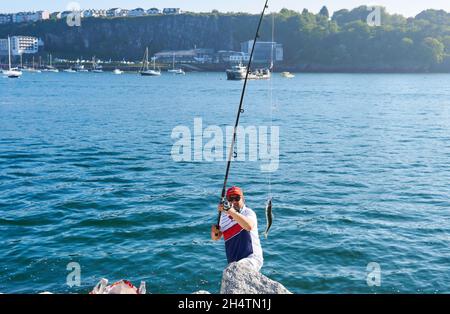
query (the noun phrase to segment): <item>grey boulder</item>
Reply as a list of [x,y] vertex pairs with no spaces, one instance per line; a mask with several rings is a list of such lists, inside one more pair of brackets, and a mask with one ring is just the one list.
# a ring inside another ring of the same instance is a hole
[[234,262],[228,265],[223,274],[220,293],[223,294],[293,294],[281,284],[267,277],[254,269],[246,263],[244,261]]

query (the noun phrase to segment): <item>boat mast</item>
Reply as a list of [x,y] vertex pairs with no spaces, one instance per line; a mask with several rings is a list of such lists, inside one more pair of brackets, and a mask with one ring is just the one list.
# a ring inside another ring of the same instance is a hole
[[8,35],[8,51],[9,67],[10,72],[11,70],[11,49],[10,38]]

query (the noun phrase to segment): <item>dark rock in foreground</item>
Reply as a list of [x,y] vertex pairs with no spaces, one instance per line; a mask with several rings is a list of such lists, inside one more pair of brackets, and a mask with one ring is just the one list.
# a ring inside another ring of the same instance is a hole
[[221,288],[220,293],[223,294],[293,294],[285,288],[282,284],[272,280],[250,267],[248,264],[240,262],[233,262],[223,272]]

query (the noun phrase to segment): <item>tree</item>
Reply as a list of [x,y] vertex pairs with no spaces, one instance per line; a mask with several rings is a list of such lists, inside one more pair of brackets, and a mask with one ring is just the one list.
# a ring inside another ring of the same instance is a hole
[[319,15],[320,15],[324,16],[328,18],[330,17],[329,12],[326,6],[323,6],[319,13]]
[[430,63],[430,65],[439,64],[443,62],[445,54],[445,48],[444,44],[437,39],[431,37],[427,37],[423,40],[422,44],[423,50],[423,55],[425,58],[424,62]]

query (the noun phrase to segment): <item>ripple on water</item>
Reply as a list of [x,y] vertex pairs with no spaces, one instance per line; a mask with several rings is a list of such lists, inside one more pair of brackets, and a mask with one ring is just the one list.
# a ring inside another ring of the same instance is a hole
[[[104,276],[112,281],[125,278],[137,283],[146,279],[150,291],[158,293],[190,292],[202,289],[218,293],[222,270],[226,265],[223,243],[209,241],[210,228],[217,218],[217,205],[226,164],[222,162],[173,162],[171,131],[177,125],[192,126],[193,117],[202,116],[204,122],[224,126],[235,113],[231,105],[239,99],[239,82],[227,84],[221,73],[192,73],[188,81],[166,76],[148,86],[148,81],[134,76],[86,76],[81,82],[77,76],[61,75],[57,79],[44,75],[39,78],[24,75],[19,86],[8,85],[10,91],[0,99],[0,210],[1,247],[0,292],[87,292]],[[268,239],[261,239],[265,255],[264,273],[281,282],[295,293],[383,293],[448,292],[450,224],[449,204],[450,154],[448,127],[450,120],[448,105],[450,80],[449,75],[352,75],[306,74],[288,82],[274,77],[273,83],[276,99],[273,123],[280,126],[280,162],[278,171],[271,174],[271,192],[274,198],[274,222]],[[243,186],[248,204],[258,215],[259,233],[265,228],[264,204],[269,193],[268,174],[261,173],[260,162],[232,163],[229,184]],[[247,108],[247,125],[266,125],[270,122],[266,88],[253,81],[249,89],[253,104]],[[82,268],[82,287],[71,288],[64,285],[67,263],[79,262]],[[367,265],[370,261],[379,263],[382,270],[382,287],[371,288],[366,285]],[[84,101],[66,104],[60,96],[68,94]],[[161,97],[153,97],[156,89]],[[105,88],[109,93],[97,93]]]

